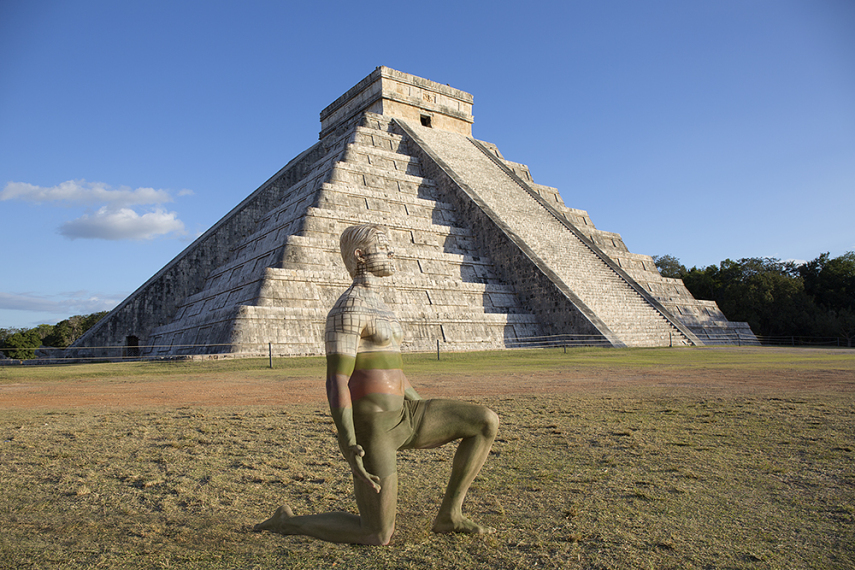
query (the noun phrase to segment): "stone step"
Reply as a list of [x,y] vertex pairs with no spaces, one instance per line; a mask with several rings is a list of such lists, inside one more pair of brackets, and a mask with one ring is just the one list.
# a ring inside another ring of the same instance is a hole
[[316,207],[329,210],[346,212],[379,211],[405,217],[419,217],[424,218],[437,225],[460,226],[451,204],[418,198],[413,195],[380,191],[365,190],[344,184],[325,184],[318,197]]
[[370,147],[396,154],[407,155],[407,151],[406,144],[402,135],[397,134],[365,126],[356,127],[349,143],[366,147]]
[[365,112],[362,116],[358,127],[366,128],[373,131],[386,132],[393,134],[399,135],[395,126],[390,117],[370,112]]
[[[360,164],[365,164],[396,171],[404,171],[411,174],[420,175],[419,159],[408,154],[406,145],[402,144],[402,137],[385,133],[378,138],[377,134],[363,128],[357,128],[351,141],[347,146],[343,157],[344,161]],[[392,137],[397,137],[395,141]]]
[[[397,260],[419,260],[431,263],[446,263],[454,265],[473,264],[491,266],[492,264],[488,258],[426,248],[422,248],[415,244],[398,244],[391,242]],[[295,235],[287,237],[286,246],[291,246],[318,251],[330,256],[340,256],[338,244],[314,235]]]
[[303,233],[309,235],[329,236],[330,242],[337,241],[342,231],[350,225],[365,223],[375,223],[387,229],[390,241],[397,247],[401,244],[429,245],[440,248],[448,236],[461,237],[471,237],[471,231],[466,228],[434,224],[430,219],[410,216],[404,217],[377,210],[364,210],[360,212],[348,212],[328,210],[321,208],[308,208]]
[[402,171],[385,169],[364,164],[337,162],[332,170],[329,182],[340,182],[351,186],[371,188],[388,191],[396,191],[408,193],[421,197],[431,199],[435,197],[434,183],[429,179]]
[[[434,198],[424,198],[415,194],[397,191],[391,191],[339,182],[322,184],[317,207],[336,208],[341,205],[352,205],[357,208],[364,208],[366,198],[370,201],[385,201],[410,208],[429,210],[441,210],[445,212],[453,211],[453,207],[450,203]],[[402,208],[398,210],[407,215],[414,215]],[[342,202],[344,198],[354,200]]]

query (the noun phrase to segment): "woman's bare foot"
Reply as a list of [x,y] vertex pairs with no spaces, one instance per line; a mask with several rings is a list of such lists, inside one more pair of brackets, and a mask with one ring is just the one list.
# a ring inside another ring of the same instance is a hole
[[482,526],[462,516],[454,519],[444,518],[437,517],[433,524],[432,531],[436,533],[449,533],[453,532],[475,534],[487,534],[494,533],[496,529]]
[[287,533],[288,519],[295,517],[290,507],[286,506],[280,506],[270,518],[254,526],[253,530],[256,532],[267,530],[279,533]]

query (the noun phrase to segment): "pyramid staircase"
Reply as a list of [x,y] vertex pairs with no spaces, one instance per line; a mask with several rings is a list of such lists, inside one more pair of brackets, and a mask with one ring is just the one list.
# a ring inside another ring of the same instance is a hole
[[565,294],[580,312],[584,313],[596,329],[615,346],[666,346],[676,344],[701,344],[698,338],[641,287],[534,190],[485,145],[473,139],[411,124],[399,119],[399,123],[427,155],[454,179],[456,185],[481,206],[506,233],[515,237],[514,242],[527,245],[527,255],[535,259],[539,267],[551,270],[557,294]]

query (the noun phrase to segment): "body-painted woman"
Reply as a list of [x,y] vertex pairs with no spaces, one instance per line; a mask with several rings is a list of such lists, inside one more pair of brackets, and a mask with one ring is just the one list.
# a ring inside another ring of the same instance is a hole
[[468,489],[487,457],[498,428],[498,416],[486,407],[458,401],[438,399],[422,400],[403,373],[400,349],[403,332],[396,318],[380,297],[382,279],[395,273],[394,256],[385,232],[375,224],[348,227],[341,236],[341,254],[354,282],[337,301],[327,317],[325,340],[327,359],[326,389],[332,416],[337,429],[339,446],[353,473],[358,515],[340,512],[295,516],[289,507],[283,506],[255,529],[281,533],[306,535],[333,542],[385,545],[389,543],[395,526],[398,481],[396,466],[396,450],[433,448],[459,439],[445,496],[433,524],[434,532],[484,533],[493,531],[464,517],[461,508]]

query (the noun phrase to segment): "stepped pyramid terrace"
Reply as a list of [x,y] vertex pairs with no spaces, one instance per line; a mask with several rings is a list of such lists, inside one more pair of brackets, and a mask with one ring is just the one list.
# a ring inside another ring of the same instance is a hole
[[460,90],[381,66],[322,111],[320,138],[245,199],[77,341],[72,352],[81,357],[170,357],[201,354],[254,355],[323,355],[325,315],[351,281],[339,253],[339,235],[349,225],[372,222],[385,227],[396,256],[397,273],[390,278],[385,300],[405,328],[404,351],[446,350],[465,351],[549,344],[589,344],[615,346],[667,346],[757,342],[746,323],[729,322],[713,302],[694,299],[680,280],[661,277],[650,256],[629,252],[619,234],[597,229],[586,211],[566,207],[557,189],[535,183],[527,166],[506,159],[496,145],[472,138],[473,96]]

